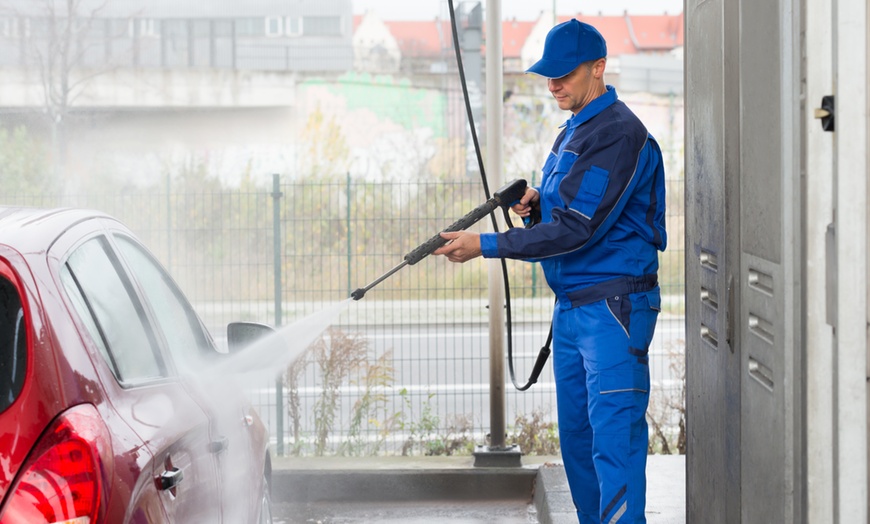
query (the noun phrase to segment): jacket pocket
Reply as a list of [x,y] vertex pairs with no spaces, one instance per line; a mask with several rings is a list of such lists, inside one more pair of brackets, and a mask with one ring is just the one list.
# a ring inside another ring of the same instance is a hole
[[608,171],[596,166],[592,166],[585,172],[577,195],[570,207],[586,218],[591,220],[602,201],[608,185]]

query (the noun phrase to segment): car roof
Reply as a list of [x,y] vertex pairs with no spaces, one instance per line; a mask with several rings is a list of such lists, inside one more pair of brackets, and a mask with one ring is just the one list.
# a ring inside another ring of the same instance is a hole
[[44,251],[57,238],[65,231],[76,224],[89,219],[110,217],[104,213],[94,210],[70,208],[44,208],[0,206],[0,244],[6,244],[15,248],[21,252]]

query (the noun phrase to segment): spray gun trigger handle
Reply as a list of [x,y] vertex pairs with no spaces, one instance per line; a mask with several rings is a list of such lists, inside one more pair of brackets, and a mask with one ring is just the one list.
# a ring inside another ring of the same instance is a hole
[[[535,205],[530,205],[530,215],[522,217],[522,220],[525,228],[527,229],[535,225],[541,221],[541,216],[540,207]],[[517,204],[521,203],[521,199],[517,199],[509,204],[508,207],[511,208]]]
[[529,228],[541,222],[542,218],[540,203],[531,206],[530,214],[526,217],[522,218],[526,228]]
[[[524,224],[526,228],[530,227],[531,217],[529,216],[524,216],[526,217],[522,217],[523,224]],[[521,199],[517,199],[509,204],[508,207],[511,208],[516,205],[521,203]]]

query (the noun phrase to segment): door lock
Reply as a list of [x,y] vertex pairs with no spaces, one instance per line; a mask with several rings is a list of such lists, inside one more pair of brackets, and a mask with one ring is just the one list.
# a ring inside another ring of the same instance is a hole
[[824,131],[833,132],[835,129],[835,120],[834,97],[833,95],[827,95],[822,97],[821,107],[814,110],[814,118],[821,120],[821,124]]

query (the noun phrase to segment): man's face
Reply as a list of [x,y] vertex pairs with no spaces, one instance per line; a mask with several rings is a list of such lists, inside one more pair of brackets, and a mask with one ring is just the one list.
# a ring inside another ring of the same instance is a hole
[[556,100],[560,109],[569,111],[576,114],[591,101],[601,94],[600,80],[604,67],[604,59],[593,62],[582,64],[566,76],[555,79],[548,79],[548,88]]

